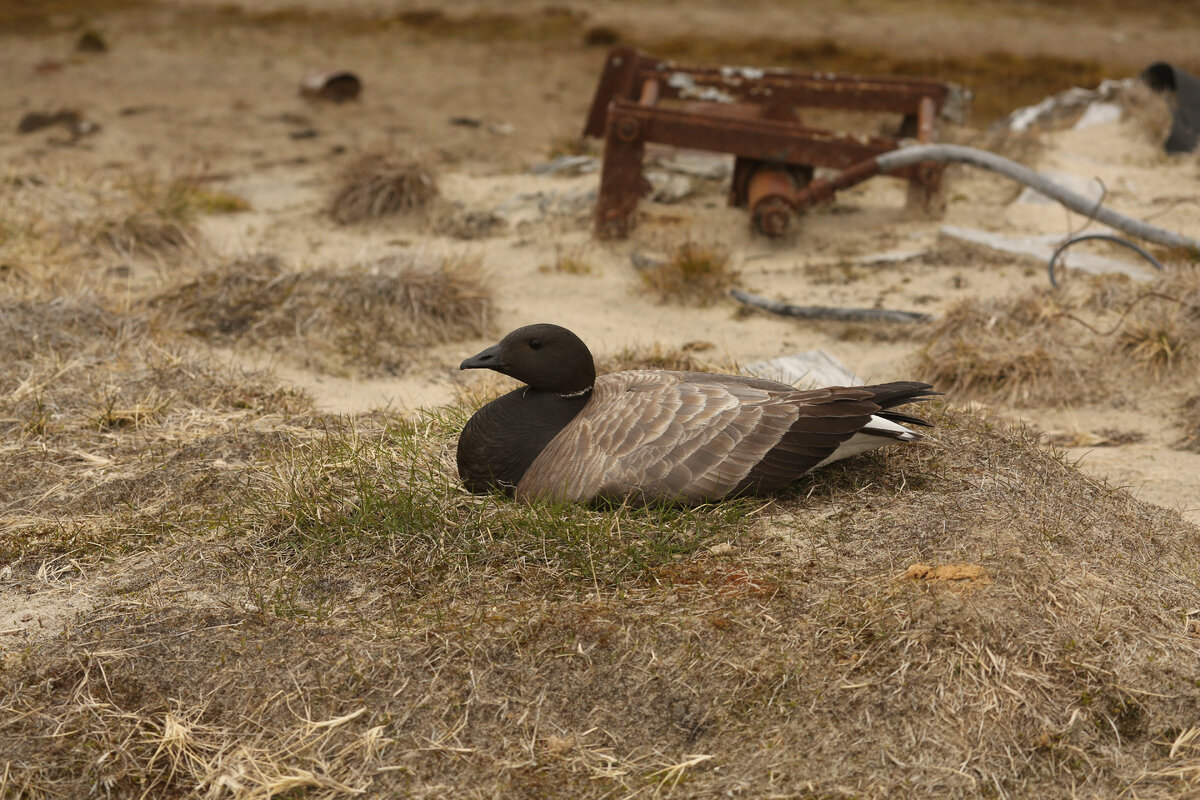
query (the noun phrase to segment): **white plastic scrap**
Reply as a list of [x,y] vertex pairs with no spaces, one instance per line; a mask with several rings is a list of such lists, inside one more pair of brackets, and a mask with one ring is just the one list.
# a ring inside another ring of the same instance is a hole
[[862,385],[863,381],[825,350],[817,349],[778,357],[773,359],[743,365],[740,371],[744,374],[790,384],[802,389],[830,386],[847,386]]
[[1013,131],[1024,131],[1043,118],[1060,109],[1076,108],[1090,106],[1098,101],[1108,101],[1131,89],[1135,83],[1135,79],[1130,78],[1121,80],[1104,79],[1096,89],[1092,90],[1075,87],[1046,98],[1037,104],[1015,110],[1003,122],[1004,126]]
[[[992,232],[949,225],[939,228],[939,233],[960,241],[978,245],[1009,254],[1035,258],[1044,264],[1048,262],[1054,251],[1064,238],[1062,234],[1050,234],[1020,237],[1008,236]],[[1060,256],[1059,265],[1093,274],[1118,273],[1126,275],[1136,280],[1151,280],[1153,275],[1127,262],[1082,252],[1069,251]]]
[[735,103],[733,96],[714,87],[697,87],[694,76],[689,73],[676,71],[669,76],[667,82],[669,86],[678,90],[681,99],[693,99],[711,102],[728,103]]

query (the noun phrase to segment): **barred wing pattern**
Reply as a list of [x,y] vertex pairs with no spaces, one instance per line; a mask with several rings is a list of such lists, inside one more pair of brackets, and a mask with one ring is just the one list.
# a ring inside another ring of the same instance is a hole
[[845,441],[865,427],[879,408],[869,388],[841,387],[804,391],[770,381],[718,375],[644,370],[615,373],[597,379],[590,402],[547,446],[532,463],[516,489],[517,498],[539,497],[565,501],[586,501],[597,497],[702,501],[715,500],[734,492],[776,490],[829,457]]

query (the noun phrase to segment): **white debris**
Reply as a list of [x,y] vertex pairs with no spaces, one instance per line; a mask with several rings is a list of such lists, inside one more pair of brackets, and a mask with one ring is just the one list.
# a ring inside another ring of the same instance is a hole
[[862,385],[863,381],[824,349],[806,351],[743,365],[740,370],[744,374],[767,379],[780,381],[804,389],[831,386],[845,386]]
[[[1065,237],[1061,233],[1019,237],[1009,236],[980,230],[947,225],[940,228],[939,233],[960,241],[978,245],[1009,254],[1033,257],[1046,264]],[[1124,261],[1071,250],[1060,256],[1058,266],[1079,270],[1092,274],[1120,273],[1137,280],[1147,281],[1153,279],[1149,273]]]
[[713,153],[680,151],[669,158],[653,158],[650,162],[654,166],[669,171],[704,179],[717,180],[726,180],[733,174],[734,156]]
[[1080,130],[1097,125],[1112,123],[1120,120],[1123,112],[1122,107],[1118,104],[1106,102],[1094,102],[1086,108],[1084,113],[1074,125],[1074,130]]
[[511,226],[538,220],[548,216],[582,216],[590,213],[596,201],[597,190],[594,184],[570,189],[542,191],[516,194],[503,204],[494,210],[495,215]]
[[692,193],[692,181],[684,175],[668,173],[664,171],[652,170],[644,173],[644,177],[648,180],[652,188],[649,198],[652,201],[668,204],[678,202]]
[[723,66],[720,69],[720,73],[725,82],[731,85],[739,85],[746,80],[761,80],[765,74],[764,70],[751,67]]
[[692,99],[711,102],[728,103],[735,103],[734,97],[728,93],[713,87],[701,87],[696,84],[695,78],[691,73],[677,71],[668,76],[667,84],[678,91],[680,99]]
[[537,164],[530,168],[529,173],[540,175],[554,175],[558,174],[575,175],[596,172],[600,167],[600,159],[594,156],[584,155],[562,155],[549,161]]
[[[1136,79],[1131,78],[1120,80],[1105,79],[1096,89],[1091,90],[1075,87],[1046,98],[1035,105],[1017,109],[999,124],[1003,127],[1018,132],[1030,129],[1034,124],[1066,112],[1071,112],[1099,103],[1106,105],[1114,105],[1110,101],[1129,91],[1136,84]],[[1101,111],[1097,114],[1106,114],[1111,112]]]

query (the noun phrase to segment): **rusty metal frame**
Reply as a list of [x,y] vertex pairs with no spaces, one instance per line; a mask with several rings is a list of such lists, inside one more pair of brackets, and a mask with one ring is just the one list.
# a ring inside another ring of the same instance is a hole
[[[583,135],[605,137],[605,155],[595,215],[596,234],[602,238],[619,238],[628,234],[643,186],[642,162],[647,142],[733,154],[737,157],[729,203],[752,208],[755,226],[769,235],[781,234],[795,205],[795,195],[811,178],[814,166],[845,169],[899,147],[897,139],[829,131],[800,124],[792,115],[795,108],[845,109],[903,114],[901,132],[924,142],[935,141],[938,116],[951,90],[950,85],[926,79],[878,78],[733,67],[691,67],[657,59],[629,48],[617,47],[610,52],[595,93]],[[942,167],[923,164],[893,173],[911,182],[910,202],[926,200],[939,189]],[[688,105],[671,107],[657,104],[664,100],[686,101]]]

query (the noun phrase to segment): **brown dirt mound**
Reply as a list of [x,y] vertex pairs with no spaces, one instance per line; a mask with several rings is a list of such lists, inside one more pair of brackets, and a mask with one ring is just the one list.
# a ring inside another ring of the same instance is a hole
[[[1195,746],[1198,640],[1188,629],[1200,563],[1200,529],[1080,473],[1039,449],[1034,436],[950,412],[937,421],[936,443],[835,466],[799,483],[796,493],[728,520],[719,506],[680,518],[660,511],[531,508],[458,493],[444,472],[458,418],[400,428],[333,428],[252,474],[263,500],[230,518],[228,545],[201,557],[164,559],[154,580],[218,591],[227,602],[148,604],[135,592],[7,661],[0,701],[11,722],[0,731],[0,749],[12,755],[7,778],[35,798],[77,795],[100,783],[112,792],[269,794],[288,786],[319,798],[360,791],[369,797],[467,795],[598,797],[639,792],[686,797],[745,793],[836,797],[1120,796],[1179,797],[1200,787],[1200,751]],[[928,564],[966,565],[989,577],[967,593],[894,577]],[[637,550],[641,563],[611,557],[606,539],[640,541],[665,527],[686,550]]]

